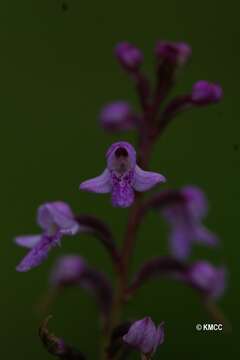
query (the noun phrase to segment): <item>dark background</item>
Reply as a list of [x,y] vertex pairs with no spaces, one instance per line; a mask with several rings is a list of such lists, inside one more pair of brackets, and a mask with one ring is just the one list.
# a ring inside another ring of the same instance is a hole
[[[153,47],[157,39],[182,40],[189,42],[193,49],[192,61],[184,76],[180,80],[177,91],[184,92],[198,79],[206,79],[221,83],[225,93],[224,101],[218,105],[185,113],[171,126],[155,148],[150,168],[166,175],[168,179],[167,187],[194,184],[204,188],[212,207],[206,224],[221,237],[221,246],[216,250],[195,247],[192,258],[209,258],[217,264],[227,264],[230,272],[229,287],[219,304],[233,323],[232,334],[212,333],[198,333],[195,329],[196,323],[211,322],[195,293],[181,285],[166,281],[151,283],[142,290],[126,310],[131,317],[139,318],[150,314],[156,322],[166,320],[166,341],[156,358],[169,359],[180,357],[187,359],[218,358],[235,355],[240,352],[237,342],[239,331],[239,202],[240,198],[239,181],[240,168],[239,79],[240,48],[239,43],[239,5],[237,1],[139,1],[99,1],[61,0],[21,1],[2,1],[0,11],[0,87],[1,205],[2,211],[1,238],[0,359],[51,359],[42,347],[37,335],[37,328],[44,314],[39,313],[37,305],[47,289],[49,268],[59,254],[76,252],[88,258],[90,263],[111,273],[111,265],[107,256],[94,239],[84,236],[63,241],[63,246],[51,254],[49,260],[40,267],[25,274],[15,273],[15,267],[26,251],[14,246],[12,240],[18,234],[30,234],[38,231],[35,221],[36,208],[43,202],[61,199],[70,203],[76,212],[88,212],[99,215],[111,224],[120,243],[127,216],[127,210],[113,209],[109,203],[109,197],[78,192],[79,182],[101,172],[104,166],[104,152],[111,143],[120,138],[104,134],[97,121],[99,110],[106,102],[118,99],[130,99],[137,109],[137,102],[132,86],[120,69],[112,55],[113,46],[120,40],[129,40],[145,50],[145,66],[153,76]],[[87,352],[89,359],[97,359],[98,333],[97,311],[94,304],[82,291],[70,290],[61,297],[50,311],[54,316],[51,325],[57,333]],[[135,269],[141,261],[154,255],[167,253],[166,225],[155,215],[151,214],[142,228],[134,261]],[[121,138],[134,142],[134,133]]]

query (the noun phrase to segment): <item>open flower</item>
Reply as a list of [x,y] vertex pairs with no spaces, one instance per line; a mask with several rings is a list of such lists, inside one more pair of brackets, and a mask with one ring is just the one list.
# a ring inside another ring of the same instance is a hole
[[71,236],[80,231],[80,226],[74,218],[74,216],[68,204],[59,201],[59,202],[46,203],[40,206],[38,210],[37,221],[42,230],[42,234],[36,235],[21,236],[16,238],[15,241],[18,245],[31,249],[17,267],[17,271],[21,272],[25,272],[41,264],[47,257],[50,250],[60,243],[62,236],[67,235]]
[[217,245],[217,237],[202,225],[201,221],[207,212],[207,201],[202,191],[198,188],[189,186],[171,194],[171,192],[166,193],[166,197],[162,196],[164,203],[162,213],[165,218],[171,227],[170,244],[171,252],[176,258],[181,259],[187,258],[190,252],[192,243],[195,241],[209,245]]
[[158,346],[164,342],[164,333],[163,322],[157,328],[150,317],[145,317],[144,319],[136,321],[130,327],[127,333],[123,337],[123,341],[130,346],[135,348],[143,354],[149,356],[146,358],[150,358],[155,352]]
[[197,288],[201,291],[208,297],[215,299],[219,298],[223,293],[225,289],[226,285],[226,269],[223,267],[216,267],[206,261],[198,261],[189,267],[187,278],[193,286]]
[[167,181],[163,175],[156,173],[142,170],[136,163],[136,153],[131,144],[122,141],[113,144],[108,150],[106,155],[107,163],[107,167],[101,175],[97,177],[81,183],[80,188],[82,190],[98,193],[112,193],[112,205],[119,207],[128,207],[134,202],[134,190],[141,192],[149,190],[158,183],[161,183]]

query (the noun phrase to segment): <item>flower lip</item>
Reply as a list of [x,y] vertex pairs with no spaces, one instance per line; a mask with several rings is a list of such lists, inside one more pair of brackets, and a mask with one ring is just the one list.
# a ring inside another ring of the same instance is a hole
[[54,237],[44,236],[41,237],[39,242],[34,246],[31,249],[16,268],[18,272],[26,272],[33,268],[38,266],[45,260],[46,260],[51,249],[52,249],[58,245],[60,241],[60,237],[59,235]]

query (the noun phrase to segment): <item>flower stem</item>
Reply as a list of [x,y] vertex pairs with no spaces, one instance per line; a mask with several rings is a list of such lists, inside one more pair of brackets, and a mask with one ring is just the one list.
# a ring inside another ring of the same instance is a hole
[[[116,288],[109,320],[109,325],[106,334],[106,341],[104,345],[103,360],[111,360],[110,359],[106,351],[110,341],[111,333],[120,320],[123,306],[126,300],[125,296],[128,286],[128,277],[136,240],[137,233],[144,214],[142,210],[142,193],[137,193],[133,204],[130,211],[122,249],[120,257],[121,267],[121,271],[117,273]],[[139,97],[143,110],[143,122],[142,126],[139,130],[139,154],[138,163],[143,169],[147,169],[150,159],[154,143],[157,139],[159,133],[154,123],[157,113],[158,108],[157,104],[158,90],[155,94],[153,101],[154,106],[148,106],[147,101],[148,89],[148,85],[144,78],[142,78],[137,84]]]
[[128,224],[123,245],[121,258],[122,260],[122,272],[117,274],[117,277],[115,290],[115,294],[111,311],[110,318],[110,322],[108,327],[106,336],[105,349],[103,356],[103,359],[110,359],[106,353],[106,348],[109,344],[111,334],[116,325],[120,322],[121,314],[125,300],[125,292],[128,286],[128,276],[130,263],[132,256],[133,252],[138,228],[141,218],[140,212],[141,204],[141,197],[139,193],[130,211]]
[[[106,335],[105,350],[103,355],[103,359],[110,359],[106,353],[106,348],[109,344],[111,334],[115,326],[120,322],[121,314],[125,300],[125,294],[128,287],[128,280],[129,270],[131,263],[132,256],[134,251],[137,233],[141,222],[143,213],[142,210],[142,193],[137,193],[134,203],[130,209],[129,218],[123,244],[121,255],[121,267],[122,271],[117,274],[116,286],[115,290],[115,294],[111,311],[109,324]],[[140,158],[138,163],[145,167],[146,167],[149,159],[152,147],[152,143],[148,141],[148,146],[146,147],[144,152],[142,152],[145,156]]]
[[122,252],[122,258],[124,273],[124,284],[126,285],[129,268],[131,259],[133,252],[136,239],[136,237],[138,229],[141,219],[141,195],[139,192],[136,196],[136,198],[129,215],[129,219],[123,245]]

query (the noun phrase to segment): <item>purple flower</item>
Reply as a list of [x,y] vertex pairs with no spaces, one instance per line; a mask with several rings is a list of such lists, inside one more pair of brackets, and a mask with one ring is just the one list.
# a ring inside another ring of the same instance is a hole
[[217,237],[202,225],[201,221],[207,212],[207,201],[202,191],[195,187],[186,187],[174,193],[174,197],[169,194],[169,203],[167,203],[167,195],[164,200],[165,202],[162,213],[165,218],[171,226],[170,244],[171,248],[171,252],[177,259],[184,259],[188,257],[190,252],[192,243],[195,241],[209,245],[217,245]]
[[167,181],[163,175],[156,173],[142,170],[136,163],[136,153],[131,144],[122,141],[112,144],[108,150],[106,155],[107,163],[107,167],[101,175],[97,177],[81,183],[80,188],[82,190],[98,193],[112,193],[112,202],[113,206],[122,207],[128,207],[133,203],[135,194],[134,195],[134,190],[140,192],[147,191],[158,183],[161,183]]
[[118,101],[109,104],[104,107],[101,112],[100,116],[100,120],[101,124],[105,130],[113,132],[118,131],[125,131],[130,129],[133,128],[136,122],[137,118],[133,111],[131,107],[127,102],[122,101]]
[[79,282],[81,276],[85,271],[88,267],[88,266],[85,260],[79,256],[73,255],[67,255],[58,259],[52,271],[50,281],[52,285],[57,287],[60,286],[69,285],[73,284],[74,285]]
[[181,42],[177,43],[164,41],[160,41],[156,44],[155,53],[157,57],[160,61],[165,61],[172,64],[183,65],[188,61],[190,57],[192,52],[190,47],[187,43]]
[[145,317],[144,319],[134,322],[130,327],[127,333],[123,337],[124,342],[140,351],[143,354],[150,355],[154,354],[158,346],[164,342],[164,333],[163,322],[157,328],[150,317]]
[[116,46],[115,50],[115,54],[117,58],[122,66],[126,71],[134,72],[138,70],[141,65],[143,61],[143,55],[141,51],[138,48],[131,44],[127,42],[121,42]]
[[217,84],[206,82],[208,81],[200,80],[193,85],[191,96],[191,100],[193,104],[201,106],[202,105],[206,105],[219,102],[222,98],[223,96],[223,92],[221,86]]
[[65,202],[58,202],[46,203],[39,207],[37,217],[37,221],[42,230],[42,234],[38,235],[21,236],[16,238],[15,240],[18,245],[31,249],[17,267],[17,271],[21,272],[25,272],[41,264],[47,257],[50,250],[60,243],[62,236],[67,235],[71,236],[80,231],[80,226],[75,220],[71,209]]
[[204,293],[209,297],[216,299],[220,297],[223,293],[225,289],[226,285],[226,269],[223,267],[215,267],[206,261],[197,261],[195,264],[191,265],[188,271],[188,275],[187,276],[192,285],[196,287]]

